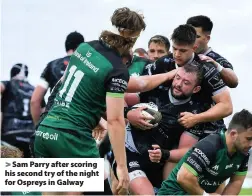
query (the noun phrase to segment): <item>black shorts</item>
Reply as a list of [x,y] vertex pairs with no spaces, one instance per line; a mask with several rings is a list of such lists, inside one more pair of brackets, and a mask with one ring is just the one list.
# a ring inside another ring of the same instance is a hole
[[32,135],[34,131],[24,132],[19,133],[18,131],[12,131],[15,133],[11,134],[3,134],[1,137],[1,141],[4,146],[6,143],[13,146],[17,148],[23,152],[24,158],[31,158],[32,156],[30,148],[31,135]]
[[[128,171],[129,173],[130,181],[138,177],[147,177],[151,183],[152,183],[153,187],[160,188],[163,180],[163,164],[158,163],[154,163],[150,161],[148,156],[143,155],[133,152],[129,151],[126,147],[127,165]],[[117,166],[115,160],[113,152],[111,152],[109,157],[108,155],[108,159],[116,177],[117,179],[116,168]]]

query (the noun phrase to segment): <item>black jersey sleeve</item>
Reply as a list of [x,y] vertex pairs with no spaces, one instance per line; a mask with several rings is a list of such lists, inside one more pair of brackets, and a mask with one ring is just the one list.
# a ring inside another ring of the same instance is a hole
[[49,86],[49,85],[51,78],[50,79],[52,72],[51,74],[50,64],[50,62],[43,71],[40,77],[40,80],[39,85],[45,88],[46,90]]
[[153,75],[157,74],[164,73],[168,72],[174,69],[175,69],[175,64],[174,60],[171,55],[167,55],[167,56],[162,57],[157,60],[156,61],[145,66],[145,68],[143,74],[146,75]]
[[218,138],[213,138],[215,135],[213,137],[211,136],[208,137],[200,141],[192,148],[191,152],[187,158],[186,159],[183,165],[191,172],[196,176],[197,176],[200,174],[208,167],[214,162],[218,148],[213,142],[213,139],[217,139]]
[[211,96],[211,97],[217,94],[222,91],[222,90],[226,88],[226,86],[224,82],[221,77],[220,73],[217,70],[215,66],[211,63],[204,63],[202,69],[204,76],[204,78],[202,84],[202,89],[204,92],[206,96]]
[[4,86],[6,89],[9,83],[9,81],[1,81],[1,82]]
[[127,69],[125,67],[124,69],[122,64],[122,67],[123,68],[114,67],[113,69],[108,75],[105,80],[105,88],[108,96],[119,97],[123,97],[124,95],[124,93],[127,89],[129,78],[129,73]]
[[240,166],[238,164],[237,167],[239,166],[238,170],[237,171],[235,174],[235,175],[242,176],[246,175],[248,170],[248,165],[250,154],[248,153],[245,157],[241,165]]
[[213,51],[210,52],[206,55],[212,58],[218,63],[225,68],[229,68],[233,70],[233,67],[231,63],[226,59],[217,53]]

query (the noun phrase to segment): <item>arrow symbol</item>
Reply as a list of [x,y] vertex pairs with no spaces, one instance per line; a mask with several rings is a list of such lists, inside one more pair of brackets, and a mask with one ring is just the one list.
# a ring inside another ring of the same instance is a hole
[[11,164],[7,162],[6,163],[6,167],[10,166]]

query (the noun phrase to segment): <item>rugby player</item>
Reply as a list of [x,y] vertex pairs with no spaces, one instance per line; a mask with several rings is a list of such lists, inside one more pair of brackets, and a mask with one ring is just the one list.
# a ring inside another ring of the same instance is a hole
[[[209,42],[211,38],[211,34],[213,26],[213,23],[209,17],[201,15],[197,15],[197,16],[190,17],[187,21],[187,25],[188,24],[192,25],[195,29],[197,33],[197,37],[196,41],[197,49],[194,51],[198,54],[202,54],[203,56],[199,55],[202,60],[206,60],[211,61],[212,58],[216,63],[215,64],[215,65],[221,76],[226,85],[231,88],[234,88],[238,86],[238,79],[234,71],[233,72],[233,68],[232,64],[223,57],[214,51],[213,51],[211,47],[208,46],[208,42]],[[205,58],[206,55],[209,58]]]
[[[252,146],[252,114],[245,109],[234,114],[227,131],[223,131],[217,134],[213,134],[208,136],[196,144],[181,160],[169,176],[167,180],[162,183],[162,186],[157,195],[208,195],[213,194],[218,195],[238,195],[242,187],[248,169],[249,151]],[[230,177],[230,179],[223,192],[218,192],[219,186]]]

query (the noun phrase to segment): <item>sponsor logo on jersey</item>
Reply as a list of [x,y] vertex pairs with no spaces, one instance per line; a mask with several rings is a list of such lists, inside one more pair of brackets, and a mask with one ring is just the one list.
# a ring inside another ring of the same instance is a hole
[[194,151],[203,158],[207,165],[211,164],[210,163],[209,159],[208,158],[200,149],[196,148],[195,147]]
[[118,78],[112,78],[112,82],[113,82],[125,85],[126,86],[127,86],[127,82],[125,80]]
[[136,161],[131,161],[133,162],[129,162],[129,164],[130,168],[137,167],[139,167],[139,163]]
[[51,134],[50,134],[47,132],[45,133],[41,131],[37,130],[38,131],[35,131],[36,136],[41,137],[42,137],[47,140],[55,140],[55,142],[58,138],[58,134],[57,133]]
[[199,183],[206,186],[218,186],[222,184],[224,182],[222,181],[211,181],[203,179],[203,180]]
[[233,167],[233,164],[230,164],[226,166],[225,169],[228,169]]
[[86,53],[86,55],[87,57],[83,56],[82,55],[82,54],[76,51],[74,52],[74,56],[76,56],[79,60],[83,62],[84,65],[88,67],[96,73],[99,71],[99,68],[98,68],[92,64],[93,63],[86,58],[88,57],[92,57],[90,56],[93,55],[89,52]]
[[139,77],[141,75],[138,73],[132,73],[131,76],[134,77]]
[[216,171],[219,169],[219,165],[216,165],[211,168]]
[[190,157],[188,157],[187,160],[191,165],[195,167],[195,168],[198,172],[202,172],[202,168],[201,167],[195,160]]
[[86,58],[87,56],[88,58],[92,56],[92,53],[88,51],[86,54]]

